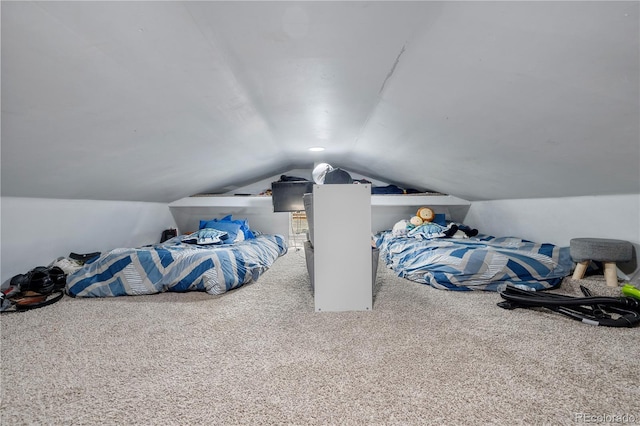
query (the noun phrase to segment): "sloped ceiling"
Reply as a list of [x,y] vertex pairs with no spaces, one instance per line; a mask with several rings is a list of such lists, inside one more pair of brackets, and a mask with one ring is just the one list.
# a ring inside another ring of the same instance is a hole
[[[430,189],[473,200],[640,193],[639,2],[67,2],[1,2],[2,10],[2,196],[12,196],[169,202],[198,192],[220,192],[293,168],[306,168],[321,160],[375,178],[421,189]],[[310,153],[307,149],[318,144],[327,148],[323,154]]]

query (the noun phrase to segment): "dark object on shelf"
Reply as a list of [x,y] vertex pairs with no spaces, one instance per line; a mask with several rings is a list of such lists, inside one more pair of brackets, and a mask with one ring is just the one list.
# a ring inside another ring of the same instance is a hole
[[389,186],[381,187],[373,187],[373,185],[371,191],[374,195],[378,194],[380,195],[395,194],[404,194],[404,190],[395,185],[387,185]]
[[299,177],[285,175],[281,175],[279,182],[293,182],[308,181],[307,179]]
[[324,184],[352,184],[353,180],[350,174],[344,170],[339,168],[335,168],[327,172],[324,178]]
[[306,193],[311,193],[313,190],[313,182],[307,181],[291,181],[287,182],[272,182],[271,186],[272,192],[272,200],[274,212],[283,212],[304,211],[303,195]]

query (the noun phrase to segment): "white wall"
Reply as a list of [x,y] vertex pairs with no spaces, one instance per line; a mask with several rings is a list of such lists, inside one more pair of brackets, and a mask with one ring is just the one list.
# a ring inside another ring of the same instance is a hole
[[515,236],[539,242],[547,242],[567,247],[572,238],[586,237],[618,239],[630,241],[635,247],[635,261],[619,265],[621,272],[618,276],[633,278],[635,283],[638,271],[637,257],[640,252],[640,193],[630,195],[594,196],[534,199],[521,199],[472,202],[464,222],[483,233],[498,236]]
[[26,272],[36,266],[47,265],[60,256],[68,256],[70,252],[85,253],[108,250],[119,247],[135,247],[159,242],[163,229],[177,227],[167,205],[162,203],[80,200],[1,197],[1,245],[0,249],[2,282],[17,274]]

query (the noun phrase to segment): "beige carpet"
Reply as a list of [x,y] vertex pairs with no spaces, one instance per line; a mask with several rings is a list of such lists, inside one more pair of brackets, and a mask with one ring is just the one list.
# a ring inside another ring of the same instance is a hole
[[[495,306],[501,299],[497,293],[457,293],[438,290],[398,278],[380,264],[378,278],[382,284],[371,312],[315,313],[302,253],[293,248],[256,283],[218,297],[197,293],[97,299],[65,299],[54,305],[30,312],[1,315],[2,399],[0,404],[1,424],[136,424],[153,425],[176,424],[416,425],[431,424],[573,424],[588,420],[640,419],[639,330],[592,327],[546,311],[524,310],[506,311]],[[597,294],[602,280],[584,280]],[[568,279],[565,288],[571,291],[576,287]]]

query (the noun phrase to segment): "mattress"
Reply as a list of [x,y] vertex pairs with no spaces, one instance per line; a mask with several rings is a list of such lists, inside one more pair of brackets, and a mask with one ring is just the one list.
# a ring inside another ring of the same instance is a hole
[[200,245],[183,243],[179,237],[169,240],[164,243],[142,248],[120,248],[109,251],[67,277],[66,293],[75,297],[105,297],[153,294],[169,291],[174,292],[203,291],[213,295],[221,294],[257,280],[278,258],[287,252],[287,245],[282,235],[263,234],[250,239],[232,244],[216,245]]
[[428,240],[395,235],[391,232],[385,231],[377,236],[376,243],[380,250],[380,257],[398,276],[441,289],[462,291],[475,290],[499,291],[508,284],[527,290],[542,290],[555,287],[561,283],[563,278],[569,274],[573,266],[568,247],[560,247],[552,244],[532,242],[515,237],[497,237],[483,235],[466,239],[436,238]]

